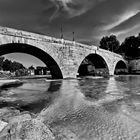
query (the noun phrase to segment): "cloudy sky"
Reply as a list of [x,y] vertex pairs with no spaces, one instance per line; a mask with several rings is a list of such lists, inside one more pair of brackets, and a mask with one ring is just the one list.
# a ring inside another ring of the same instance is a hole
[[72,32],[74,31],[76,40],[83,43],[90,44],[98,45],[101,38],[106,35],[115,34],[122,43],[125,37],[132,35],[137,35],[140,31],[140,0],[0,0],[0,25],[24,30],[56,37],[60,37],[60,27],[63,27],[64,38],[72,40]]

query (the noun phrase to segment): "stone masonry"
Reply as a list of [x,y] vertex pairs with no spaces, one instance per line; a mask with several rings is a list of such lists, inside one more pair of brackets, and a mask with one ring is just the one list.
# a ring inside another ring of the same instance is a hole
[[[90,54],[95,54],[95,53],[101,56],[105,61],[107,65],[109,70],[109,74],[112,75],[114,74],[115,67],[118,62],[121,61],[122,61],[127,64],[127,63],[123,58],[123,57],[117,54],[101,49],[99,49],[95,46],[91,46],[82,44],[75,42],[62,39],[58,39],[53,37],[46,36],[28,32],[18,30],[10,28],[2,27],[0,27],[0,45],[17,43],[26,44],[30,45],[42,50],[53,58],[53,59],[57,64],[62,72],[63,78],[69,78],[67,77],[75,78],[77,74],[78,69],[81,63],[84,59],[84,58]],[[11,44],[11,48],[12,46],[14,52],[14,48]]]

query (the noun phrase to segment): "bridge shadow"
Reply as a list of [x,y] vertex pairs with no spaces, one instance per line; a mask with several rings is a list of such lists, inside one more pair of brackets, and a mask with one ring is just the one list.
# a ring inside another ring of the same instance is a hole
[[81,93],[83,93],[86,99],[93,101],[97,101],[104,96],[105,96],[104,90],[105,91],[108,85],[108,78],[101,78],[97,79],[91,78],[82,78],[81,80],[80,78],[78,82]]
[[[4,100],[1,102],[0,103],[0,108],[7,107],[13,107],[18,110],[22,112],[27,111],[34,113],[38,113],[43,109],[48,107],[53,102],[56,97],[57,99],[59,95],[59,91],[61,87],[62,83],[62,81],[61,80],[57,81],[53,81],[49,80],[51,81],[46,81],[46,91],[42,91],[44,92],[38,90],[38,93],[34,93],[33,89],[32,91],[31,89],[31,94],[29,89],[25,90],[23,88],[23,95],[25,91],[26,92],[30,92],[28,93],[30,94],[26,93],[29,99],[29,101],[31,97],[32,98],[30,102],[26,101],[22,100],[23,99],[17,96],[21,96],[22,93],[18,93],[16,97],[16,95],[12,95],[15,97],[11,97],[11,99],[14,98],[15,98],[17,99],[14,101],[8,101]],[[5,90],[1,90],[2,93]],[[25,97],[25,100],[26,100],[27,97]],[[23,85],[23,87],[25,83],[26,84],[25,82]],[[10,93],[10,88],[9,91]],[[8,90],[7,88],[6,90]],[[10,95],[9,97],[10,98]]]
[[87,79],[89,78],[79,80],[78,84],[81,92],[84,96],[85,100],[89,106],[93,106],[102,107],[106,113],[113,114],[111,115],[119,114],[123,114],[129,116],[133,116],[134,119],[136,117],[132,114],[134,113],[138,113],[140,110],[140,90],[138,87],[140,86],[140,82],[138,77],[126,76],[119,76],[121,77],[116,77],[96,79]]
[[62,81],[61,80],[59,81],[50,81],[49,84],[49,88],[44,92],[41,94],[45,97],[44,98],[40,98],[40,100],[35,101],[37,102],[30,103],[24,106],[20,106],[21,110],[26,111],[26,110],[34,113],[38,113],[44,109],[44,108],[48,108],[54,101],[56,97],[57,99],[59,95],[60,97],[59,91],[62,85]]

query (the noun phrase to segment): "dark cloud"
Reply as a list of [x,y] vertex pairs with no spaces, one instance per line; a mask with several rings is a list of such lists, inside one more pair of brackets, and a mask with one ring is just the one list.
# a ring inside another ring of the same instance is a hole
[[63,26],[63,32],[65,38],[71,40],[72,38],[72,33],[74,30],[76,40],[88,44],[93,43],[98,44],[101,37],[105,35],[108,35],[112,33],[118,35],[118,38],[122,37],[122,33],[125,37],[129,31],[129,36],[131,33],[136,34],[140,31],[134,29],[139,26],[140,16],[139,9],[140,11],[140,4],[139,0],[81,0],[0,0],[0,26],[6,26],[39,33],[48,35],[56,37],[60,37],[60,27]]

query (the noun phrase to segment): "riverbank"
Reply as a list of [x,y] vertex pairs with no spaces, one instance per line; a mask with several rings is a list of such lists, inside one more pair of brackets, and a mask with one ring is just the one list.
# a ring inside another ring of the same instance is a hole
[[11,77],[11,79],[37,79],[44,78],[51,79],[51,75],[31,75],[29,76],[23,76],[15,77]]

